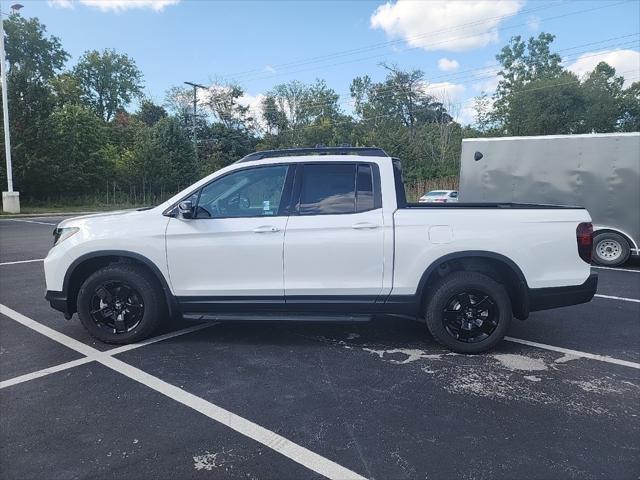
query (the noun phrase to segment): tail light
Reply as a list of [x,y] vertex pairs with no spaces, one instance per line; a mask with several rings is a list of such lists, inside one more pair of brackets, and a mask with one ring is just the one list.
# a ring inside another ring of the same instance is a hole
[[591,258],[593,243],[593,228],[592,223],[580,223],[576,229],[576,235],[578,251],[580,257],[587,263],[591,263]]

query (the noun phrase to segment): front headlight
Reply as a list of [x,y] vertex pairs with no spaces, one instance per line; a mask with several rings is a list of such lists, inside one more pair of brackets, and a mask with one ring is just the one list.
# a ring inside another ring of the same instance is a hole
[[79,231],[79,227],[58,227],[53,230],[54,242],[54,246],[58,244],[67,239]]

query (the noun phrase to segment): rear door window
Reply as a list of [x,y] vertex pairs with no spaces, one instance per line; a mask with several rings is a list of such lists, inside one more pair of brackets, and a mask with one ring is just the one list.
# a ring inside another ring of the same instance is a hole
[[356,164],[343,163],[339,164],[328,164],[304,164],[300,197],[299,210],[299,215],[319,215],[356,213]]
[[357,212],[362,212],[374,209],[374,190],[371,165],[365,164],[359,164],[357,168],[357,185],[356,208]]

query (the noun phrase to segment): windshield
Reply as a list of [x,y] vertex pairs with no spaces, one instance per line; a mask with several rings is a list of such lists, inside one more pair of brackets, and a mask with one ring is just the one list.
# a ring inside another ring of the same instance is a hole
[[433,191],[426,193],[426,196],[430,197],[437,196],[445,195],[448,192],[440,191]]

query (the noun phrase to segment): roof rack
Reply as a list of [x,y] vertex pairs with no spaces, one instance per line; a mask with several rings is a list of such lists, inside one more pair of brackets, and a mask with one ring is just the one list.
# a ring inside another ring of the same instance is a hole
[[241,163],[269,158],[294,156],[309,155],[351,155],[364,156],[389,157],[383,149],[375,147],[317,147],[313,148],[303,148],[259,151],[250,154],[234,163]]

